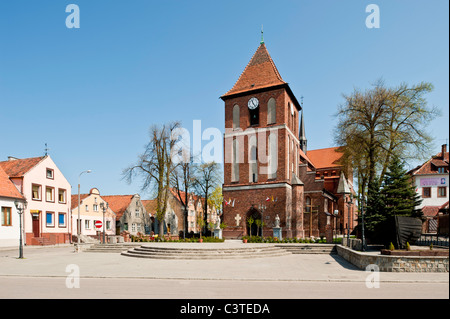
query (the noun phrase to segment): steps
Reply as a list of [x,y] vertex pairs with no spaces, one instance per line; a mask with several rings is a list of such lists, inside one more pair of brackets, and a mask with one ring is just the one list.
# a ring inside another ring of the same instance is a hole
[[281,248],[293,254],[337,254],[336,246],[332,244],[295,244],[291,245],[287,244],[280,244],[275,246]]
[[84,249],[83,251],[87,252],[108,253],[120,253],[124,251],[126,251],[134,247],[142,245],[141,243],[123,243],[119,244],[96,244],[92,245],[88,248]]
[[143,258],[166,259],[198,259],[202,260],[209,259],[218,259],[251,258],[270,257],[290,255],[291,253],[278,247],[272,246],[259,246],[240,248],[187,248],[176,248],[148,246],[143,245],[121,253],[123,256]]

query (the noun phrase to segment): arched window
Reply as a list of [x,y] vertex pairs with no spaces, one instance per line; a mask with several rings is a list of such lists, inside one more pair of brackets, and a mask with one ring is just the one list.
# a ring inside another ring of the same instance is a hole
[[306,196],[305,201],[305,212],[307,213],[311,213],[312,211],[312,201],[310,197],[308,196]]
[[234,182],[238,182],[239,180],[239,142],[237,138],[235,139],[233,139],[232,154],[232,176],[231,181]]
[[259,112],[260,108],[259,106],[254,109],[249,109],[250,121],[250,126],[259,125]]
[[270,179],[274,179],[277,177],[278,153],[278,148],[277,133],[273,132],[269,134],[269,143],[268,141],[269,147],[269,161],[268,178]]
[[276,102],[274,98],[270,98],[268,102],[268,107],[267,120],[267,124],[272,124],[276,123]]
[[240,128],[240,109],[239,105],[234,105],[233,110],[233,128],[234,130]]
[[258,173],[257,152],[257,140],[255,135],[249,137],[249,152],[248,156],[249,156],[248,160],[249,164],[249,181],[250,183],[259,181],[258,180]]

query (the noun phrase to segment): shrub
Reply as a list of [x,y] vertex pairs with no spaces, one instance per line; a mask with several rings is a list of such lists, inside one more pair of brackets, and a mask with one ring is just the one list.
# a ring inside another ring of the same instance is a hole
[[392,242],[391,242],[389,246],[389,250],[393,251],[394,249],[395,251],[395,248]]
[[406,250],[408,251],[412,250],[411,249],[409,242],[407,242],[406,245]]

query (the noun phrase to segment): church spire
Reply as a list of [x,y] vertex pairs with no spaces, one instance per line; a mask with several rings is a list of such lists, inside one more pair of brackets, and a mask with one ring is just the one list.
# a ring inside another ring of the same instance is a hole
[[264,44],[263,30],[263,26],[262,24],[261,31],[261,40],[260,44]]
[[304,121],[303,108],[303,95],[301,98],[301,108],[302,106],[301,115],[300,125],[299,136],[300,148],[306,155],[307,149],[307,141],[305,131]]

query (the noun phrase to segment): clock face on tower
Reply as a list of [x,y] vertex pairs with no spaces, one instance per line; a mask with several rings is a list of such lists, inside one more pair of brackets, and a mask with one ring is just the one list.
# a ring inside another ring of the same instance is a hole
[[248,108],[252,110],[257,108],[259,104],[259,102],[257,98],[253,97],[249,100],[248,104]]

